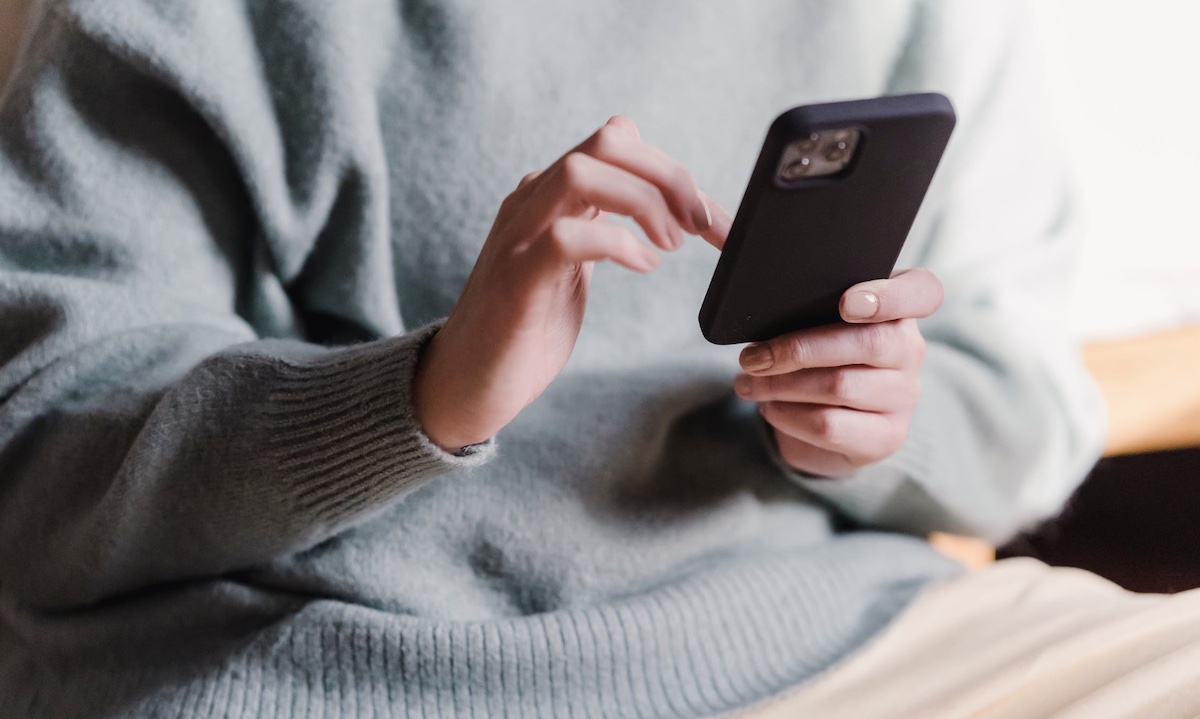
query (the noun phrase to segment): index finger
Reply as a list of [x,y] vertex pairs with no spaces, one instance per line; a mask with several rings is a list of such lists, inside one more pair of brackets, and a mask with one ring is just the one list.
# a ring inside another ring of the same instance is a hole
[[941,306],[944,294],[941,282],[932,272],[923,268],[914,268],[897,273],[889,279],[868,281],[851,287],[842,296],[839,309],[843,320],[852,323],[875,323],[901,319],[923,318],[933,314]]
[[693,176],[684,166],[660,149],[641,140],[635,124],[627,118],[615,116],[574,149],[633,174],[655,185],[662,194],[673,214],[682,227],[706,240],[720,250],[732,220],[726,211],[700,191]]

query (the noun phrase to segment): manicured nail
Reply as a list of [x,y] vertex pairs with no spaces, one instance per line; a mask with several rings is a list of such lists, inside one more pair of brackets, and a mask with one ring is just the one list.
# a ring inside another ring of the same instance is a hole
[[768,345],[760,344],[753,344],[746,347],[741,354],[740,362],[743,368],[749,371],[760,371],[769,369],[773,366],[774,362],[772,351]]
[[735,393],[740,397],[744,399],[749,399],[752,387],[752,382],[750,376],[743,374],[739,374],[734,378],[733,386]]
[[733,218],[720,204],[714,203],[713,206],[716,210],[713,214],[713,221],[718,230],[723,230],[727,233],[733,222]]
[[879,299],[874,293],[862,291],[849,293],[844,299],[842,310],[844,318],[864,320],[874,317],[879,308]]
[[692,220],[695,227],[698,232],[705,232],[711,228],[713,222],[711,212],[703,198],[700,198],[699,206],[693,206],[692,215]]

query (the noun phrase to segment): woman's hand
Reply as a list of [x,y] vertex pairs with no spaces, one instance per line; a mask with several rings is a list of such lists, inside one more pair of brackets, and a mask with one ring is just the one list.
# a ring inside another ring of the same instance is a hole
[[[651,272],[659,263],[659,250],[672,251],[682,246],[685,232],[699,234],[719,248],[730,226],[728,214],[699,191],[690,173],[666,154],[641,140],[631,120],[615,116],[594,134],[543,171],[526,176],[501,205],[494,224],[453,312],[423,352],[414,382],[414,403],[418,420],[431,441],[450,451],[491,438],[539,395],[559,373],[570,356],[580,329],[595,261],[609,260],[638,272]],[[643,229],[653,247],[635,237],[627,228],[608,222],[609,212],[630,217]]]
[[781,456],[792,467],[815,475],[840,476],[890,456],[903,445],[920,393],[919,371],[925,355],[925,343],[914,319],[930,315],[941,306],[943,291],[940,282],[929,270],[915,269],[895,274],[891,279],[866,282],[848,289],[841,298],[841,315],[850,325],[825,326],[793,333],[744,348],[740,360],[744,371],[733,382],[738,396],[759,403],[761,413],[774,430]]

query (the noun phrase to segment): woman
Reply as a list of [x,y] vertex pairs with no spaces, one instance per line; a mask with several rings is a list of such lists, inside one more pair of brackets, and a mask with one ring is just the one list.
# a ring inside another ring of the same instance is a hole
[[[1032,69],[1015,11],[997,2],[976,15],[950,3],[782,2],[734,8],[676,2],[641,4],[386,2],[65,0],[42,7],[34,38],[0,110],[0,307],[5,321],[0,419],[0,693],[5,711],[25,716],[701,716],[741,710],[778,695],[803,695],[812,678],[859,651],[933,583],[961,572],[918,539],[861,526],[915,533],[944,528],[998,539],[1055,509],[1092,462],[1100,442],[1094,399],[1056,317],[1069,248],[1065,187],[1028,84]],[[901,262],[919,269],[848,291],[842,313],[855,323],[777,338],[739,354],[703,343],[694,319],[741,187],[768,120],[791,103],[934,89],[955,99],[961,125]],[[650,243],[612,217],[631,215]]]

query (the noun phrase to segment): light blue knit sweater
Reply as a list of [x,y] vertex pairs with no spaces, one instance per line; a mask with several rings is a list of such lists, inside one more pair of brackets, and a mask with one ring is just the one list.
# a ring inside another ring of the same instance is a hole
[[[64,0],[47,5],[0,113],[0,717],[693,717],[727,712],[797,686],[870,640],[930,581],[956,571],[918,539],[863,526],[921,534],[936,527],[998,538],[1055,509],[1089,465],[1099,444],[1100,413],[1057,319],[1070,247],[1065,187],[1030,80],[1036,74],[1010,4],[856,0],[754,2],[510,0]],[[946,308],[922,327],[931,345],[910,442],[894,458],[841,481],[806,480],[777,467],[754,410],[731,393],[737,350],[706,345],[695,320],[717,253],[697,240],[648,277],[600,266],[579,347],[560,379],[494,441],[453,457],[432,446],[414,421],[408,392],[419,349],[453,305],[500,201],[525,172],[544,166],[616,112],[635,118],[644,136],[692,167],[703,189],[734,208],[769,120],[790,104],[915,90],[940,90],[955,99],[961,124],[901,262],[932,267],[947,285]]]

